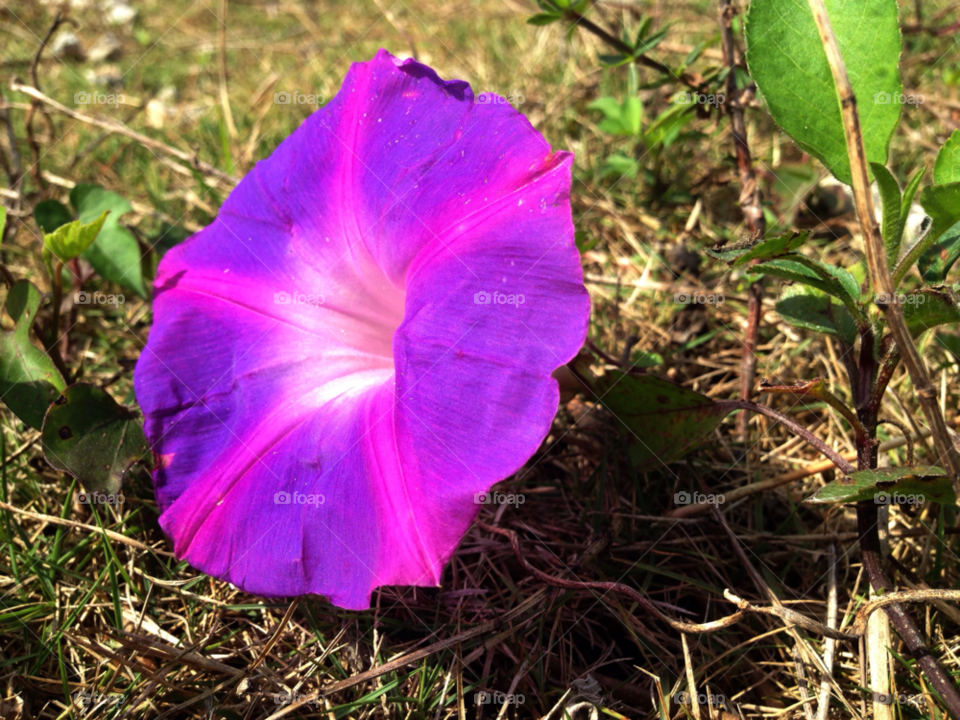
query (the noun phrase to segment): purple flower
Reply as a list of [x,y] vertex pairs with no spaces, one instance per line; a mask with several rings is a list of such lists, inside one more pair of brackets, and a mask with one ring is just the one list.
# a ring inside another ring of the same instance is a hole
[[237,186],[213,224],[167,254],[159,267],[152,330],[135,372],[135,386],[157,462],[154,478],[162,524],[180,558],[251,593],[272,597],[321,594],[343,608],[367,608],[372,590],[381,585],[439,585],[444,565],[480,509],[474,496],[517,470],[544,440],[558,405],[558,387],[550,372],[575,356],[586,335],[589,303],[574,242],[569,196],[572,155],[553,151],[522,115],[506,104],[478,104],[467,82],[441,80],[430,67],[380,51],[373,60],[351,66],[339,95],[313,115]]

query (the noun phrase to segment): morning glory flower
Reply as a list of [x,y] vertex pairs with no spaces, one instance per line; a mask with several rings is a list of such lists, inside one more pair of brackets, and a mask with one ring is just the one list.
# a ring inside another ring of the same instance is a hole
[[344,608],[369,608],[371,592],[380,585],[437,586],[445,564],[481,508],[481,493],[518,470],[546,437],[558,405],[558,386],[550,373],[575,356],[585,337],[589,313],[569,205],[572,154],[553,150],[527,120],[507,103],[478,103],[467,82],[441,80],[430,67],[380,51],[371,61],[352,65],[340,92],[252,170],[226,200],[215,222],[166,254],[157,274],[153,325],[135,372],[135,386],[156,460],[154,480],[163,526],[178,556],[204,572],[266,598],[317,594]]

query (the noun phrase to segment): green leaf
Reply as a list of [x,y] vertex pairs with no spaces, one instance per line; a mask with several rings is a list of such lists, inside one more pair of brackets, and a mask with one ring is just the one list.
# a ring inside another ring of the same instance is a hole
[[119,224],[120,217],[133,209],[122,196],[96,185],[76,185],[70,194],[71,202],[77,210],[81,221],[89,222],[107,209],[111,212],[99,236],[83,255],[103,278],[130,289],[142,298],[146,295],[141,266],[141,252],[136,239],[131,232]]
[[44,234],[53,232],[62,226],[73,221],[73,217],[69,210],[61,203],[55,200],[44,200],[36,204],[34,211],[34,218],[38,226]]
[[653,16],[642,16],[634,45],[639,45],[649,32],[652,26],[653,20]]
[[21,279],[10,288],[6,301],[6,310],[14,322],[14,329],[10,331],[0,330],[0,395],[5,403],[15,415],[32,428],[38,429],[42,427],[44,414],[51,403],[65,387],[65,381],[51,359],[44,351],[32,344],[29,334],[41,302],[41,293],[33,284]]
[[639,470],[658,469],[687,453],[717,427],[730,410],[716,404],[712,399],[673,383],[653,376],[625,374],[614,370],[595,380],[595,391],[600,401],[626,428],[631,444],[629,452],[631,460]]
[[5,225],[6,221],[7,211],[6,207],[0,204],[0,243],[4,235]]
[[636,136],[640,135],[642,106],[640,98],[635,96],[631,96],[626,98],[621,108],[621,123],[629,135]]
[[648,127],[643,136],[644,142],[650,149],[660,144],[670,146],[684,126],[694,119],[694,104],[673,104],[659,115]]
[[598,57],[602,65],[611,68],[619,67],[629,63],[633,62],[633,58],[628,55],[617,54],[613,55],[609,54],[600,54]]
[[924,210],[933,220],[923,243],[929,245],[935,242],[946,232],[960,220],[960,181],[947,184],[927,186],[921,193],[920,203]]
[[45,457],[53,467],[77,477],[87,490],[114,493],[120,488],[124,476],[136,462],[152,467],[153,459],[138,413],[117,403],[106,391],[92,385],[76,384],[65,389],[50,407],[43,422],[42,441]]
[[600,174],[602,178],[613,176],[631,179],[635,177],[640,167],[640,163],[636,159],[629,157],[618,151],[607,158]]
[[631,368],[647,368],[656,366],[663,363],[663,358],[661,354],[647,351],[640,350],[632,352],[629,363]]
[[[779,277],[783,279],[808,285],[836,297],[854,302],[860,300],[860,285],[851,273],[842,268],[804,257],[802,262],[794,259],[793,254],[783,258],[762,263],[754,267],[753,271]],[[820,273],[810,267],[811,264],[820,269]],[[832,280],[824,280],[823,274],[830,276]]]
[[61,226],[51,233],[45,234],[43,240],[46,249],[63,262],[68,262],[84,252],[95,241],[105,222],[110,211],[105,209],[95,221],[85,224],[80,220],[73,221]]
[[854,344],[857,334],[857,327],[848,310],[842,305],[831,301],[829,296],[810,291],[802,285],[796,285],[784,289],[780,299],[775,306],[778,313],[784,321],[797,327],[812,331],[837,335],[850,345]]
[[953,266],[960,257],[960,224],[956,224],[941,236],[940,240],[929,247],[920,256],[917,266],[924,281],[933,284],[942,283]]
[[592,237],[585,231],[575,231],[575,243],[581,255],[587,252],[595,247],[599,241],[599,237]]
[[[806,151],[818,158],[842,182],[851,184],[851,176],[838,95],[817,28],[808,3],[777,0],[752,0],[746,22],[747,56],[749,70],[761,91],[773,118]],[[856,97],[867,160],[885,165],[890,141],[899,121],[901,108],[898,98],[902,90],[898,64],[902,48],[896,0],[864,0],[860,2],[825,0],[832,27],[844,52],[843,57]]]
[[538,13],[528,18],[526,22],[531,25],[540,26],[547,25],[557,21],[562,17],[560,13]]
[[[960,257],[960,223],[952,225],[940,238],[922,253],[918,262],[918,268],[924,280],[929,283],[942,283],[953,266]],[[938,152],[934,169],[934,182],[939,185],[944,185],[960,182],[960,131],[955,131]]]
[[808,240],[809,232],[795,233],[791,232],[768,240],[762,240],[751,247],[733,261],[732,266],[736,267],[744,265],[753,260],[760,260],[777,257],[795,250]]
[[917,337],[925,331],[939,325],[960,323],[960,298],[954,290],[946,286],[934,288],[924,288],[915,293],[903,295],[901,298],[904,320],[912,336]]
[[892,467],[854,472],[848,477],[841,478],[827,484],[806,501],[816,503],[850,503],[862,501],[874,501],[878,506],[900,501],[921,504],[928,501],[951,504],[956,502],[956,496],[949,478],[943,469],[933,466],[916,466],[912,467]]
[[634,47],[634,56],[637,57],[642,54],[647,53],[655,49],[666,37],[669,31],[668,28],[659,31],[637,43]]
[[955,130],[938,152],[934,168],[934,182],[939,185],[960,182],[960,130]]
[[884,242],[888,264],[895,263],[898,255],[906,218],[902,216],[902,195],[898,182],[883,164],[872,162],[870,164],[877,182],[882,206],[882,237]]
[[159,234],[153,238],[151,244],[153,248],[161,257],[168,251],[177,245],[183,242],[194,233],[184,228],[163,222]]

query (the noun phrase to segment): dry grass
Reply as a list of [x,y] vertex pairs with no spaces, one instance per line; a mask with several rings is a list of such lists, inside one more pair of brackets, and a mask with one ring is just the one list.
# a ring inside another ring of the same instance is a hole
[[[0,714],[4,717],[265,718],[279,711],[279,692],[321,698],[294,710],[295,717],[495,717],[498,707],[473,708],[478,689],[523,694],[524,703],[503,717],[598,717],[673,718],[685,710],[662,699],[687,687],[681,635],[615,594],[548,587],[525,571],[502,536],[471,529],[436,589],[382,588],[369,612],[344,612],[314,598],[269,603],[202,575],[168,554],[148,477],[132,478],[122,510],[96,513],[71,501],[75,486],[44,463],[35,435],[2,411],[2,508],[0,512]],[[240,178],[302,120],[311,108],[273,103],[274,92],[335,94],[349,62],[369,58],[378,47],[415,54],[444,76],[465,78],[477,89],[524,95],[522,110],[555,147],[576,151],[574,211],[578,227],[600,243],[583,257],[594,309],[590,339],[614,357],[634,335],[637,349],[663,355],[657,372],[713,398],[736,395],[744,321],[745,283],[708,261],[691,263],[704,245],[742,235],[729,125],[714,118],[695,121],[683,141],[645,161],[636,180],[600,177],[604,159],[621,145],[599,131],[585,105],[600,95],[623,93],[624,73],[599,70],[593,38],[523,24],[534,8],[518,1],[228,2],[226,45],[232,136],[220,102],[218,2],[214,0],[142,2],[133,28],[109,29],[95,8],[74,8],[75,31],[87,48],[106,31],[118,33],[123,57],[101,65],[45,58],[38,69],[42,90],[72,108],[72,94],[93,88],[86,71],[120,75],[125,105],[79,109],[116,120]],[[741,553],[713,517],[669,518],[677,491],[722,493],[817,463],[821,458],[764,417],[752,418],[752,442],[739,446],[728,420],[700,451],[657,472],[637,474],[624,456],[627,439],[614,420],[582,395],[565,404],[540,452],[504,486],[527,496],[521,508],[483,508],[482,520],[518,532],[527,561],[557,578],[620,582],[643,591],[669,614],[702,623],[732,613],[723,590],[766,604],[768,591],[797,611],[824,620],[830,545],[836,546],[838,606],[847,617],[864,600],[853,510],[801,504],[824,480],[817,473],[721,506]],[[65,197],[65,182],[99,182],[138,203],[128,219],[148,239],[166,218],[192,229],[209,223],[232,183],[198,175],[135,142],[55,113],[36,124],[48,197]],[[719,633],[690,636],[689,659],[698,689],[727,697],[722,717],[803,717],[795,652],[799,648],[816,695],[820,676],[808,659],[823,650],[822,638],[767,616],[751,616]],[[895,142],[892,166],[917,167],[960,121],[957,87],[948,84],[960,61],[953,37],[935,38],[909,35],[904,83],[927,94],[927,105],[911,112]],[[792,197],[775,179],[804,160],[759,110],[747,113],[751,142],[773,213],[799,206],[798,224],[813,228],[825,258],[849,268],[862,260],[851,212],[830,212],[830,192]],[[109,385],[115,398],[132,402],[132,368],[150,327],[149,305],[130,301],[118,312],[84,310],[72,332],[69,362],[84,364],[86,381]],[[953,589],[959,581],[954,508],[929,504],[919,513],[891,510],[891,551],[917,583]],[[762,325],[758,377],[787,381],[824,376],[842,398],[846,376],[830,337],[800,332],[780,322],[769,301]],[[52,19],[53,5],[6,1],[0,8],[3,69],[28,81],[28,63]],[[40,190],[29,175],[21,204],[13,206],[2,254],[10,271],[44,286],[38,231],[29,214]],[[716,36],[715,4],[658,2],[641,6],[661,25],[676,22],[664,55],[676,63],[694,43]],[[914,610],[934,652],[952,673],[960,673],[957,611],[931,606]],[[772,401],[841,452],[853,451],[850,428],[834,413],[781,395]],[[863,713],[859,646],[839,643],[835,718]],[[948,419],[958,406],[957,359],[929,338],[924,352],[941,381]],[[893,381],[887,413],[911,426],[919,418],[905,372]],[[33,165],[23,126],[27,97],[4,90],[24,169]],[[718,308],[674,304],[671,295],[682,287],[720,290],[728,301]],[[926,691],[910,660],[898,657],[895,687],[910,696]],[[607,27],[636,21],[631,6],[613,3],[595,10]],[[670,87],[643,92],[646,122],[665,107]],[[935,701],[922,710],[900,705],[903,717],[936,717]],[[86,711],[72,700],[78,691],[96,695]],[[950,6],[945,2],[923,6],[927,18]],[[886,453],[892,465],[905,462],[902,448]]]

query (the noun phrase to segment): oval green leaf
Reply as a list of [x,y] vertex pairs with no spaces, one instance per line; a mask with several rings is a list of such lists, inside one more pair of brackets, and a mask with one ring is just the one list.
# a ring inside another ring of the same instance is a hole
[[17,417],[34,429],[41,429],[46,410],[65,387],[65,381],[49,356],[30,341],[30,330],[41,302],[41,293],[33,284],[21,279],[10,288],[6,301],[6,310],[15,323],[12,331],[0,331],[0,395],[4,402]]
[[[841,181],[850,184],[851,176],[839,101],[833,78],[811,10],[806,2],[784,2],[780,0],[752,0],[746,20],[747,57],[748,65],[774,119],[803,149],[816,157]],[[902,49],[896,0],[864,0],[860,2],[825,0],[828,15],[837,38],[856,98],[867,160],[885,165],[890,141],[900,117],[902,88],[898,65]]]
[[66,388],[50,407],[43,422],[42,440],[45,457],[52,467],[75,476],[90,491],[113,493],[119,490],[124,476],[134,464],[139,463],[152,467],[153,459],[138,413],[117,403],[106,391],[88,384],[76,384]]

